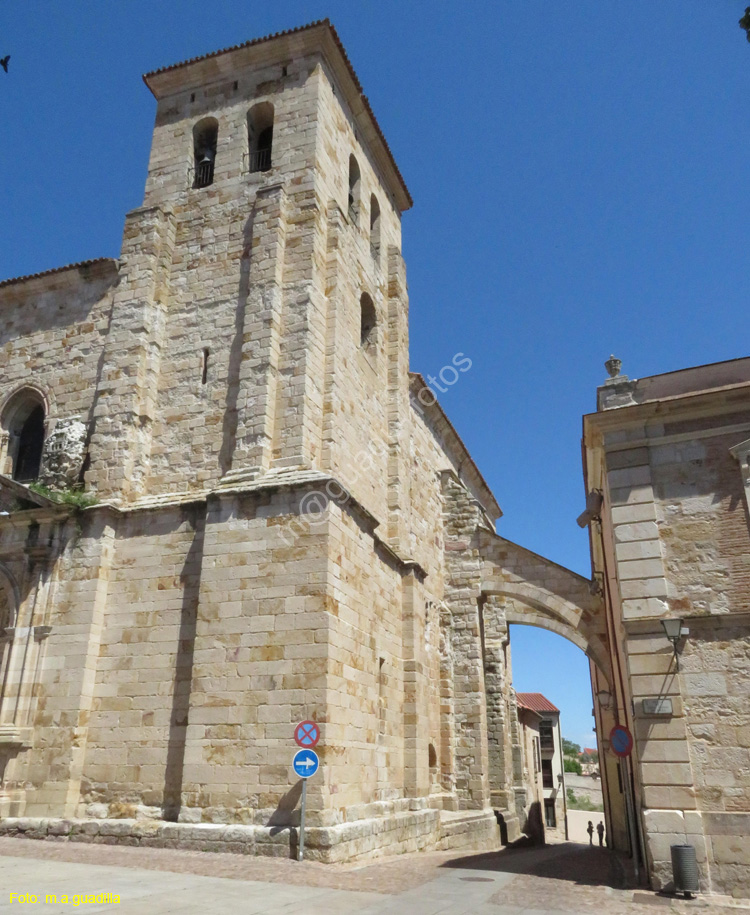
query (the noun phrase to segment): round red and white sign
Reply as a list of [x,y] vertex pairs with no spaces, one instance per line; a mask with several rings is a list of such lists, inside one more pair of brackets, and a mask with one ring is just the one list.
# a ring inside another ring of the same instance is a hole
[[633,747],[633,738],[631,733],[627,727],[623,725],[617,725],[610,731],[610,746],[614,754],[621,758],[627,757],[631,754]]
[[294,739],[297,745],[303,748],[311,748],[318,744],[320,737],[320,731],[317,724],[313,721],[307,720],[298,724],[295,728],[294,735]]

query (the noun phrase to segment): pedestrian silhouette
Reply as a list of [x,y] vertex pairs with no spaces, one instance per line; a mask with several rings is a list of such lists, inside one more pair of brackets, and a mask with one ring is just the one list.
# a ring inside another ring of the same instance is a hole
[[588,821],[587,831],[589,836],[590,845],[593,845],[593,839],[594,827],[592,821]]
[[602,821],[600,821],[596,828],[598,834],[599,842],[599,846],[602,847],[603,845],[603,841],[605,830],[605,828]]

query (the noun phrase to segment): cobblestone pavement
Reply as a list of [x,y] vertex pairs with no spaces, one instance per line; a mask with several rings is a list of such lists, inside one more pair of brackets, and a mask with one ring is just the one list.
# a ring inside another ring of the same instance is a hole
[[[394,857],[363,864],[329,865],[280,859],[144,848],[0,838],[0,913],[15,910],[9,893],[36,893],[46,915],[72,911],[73,904],[45,902],[47,893],[61,894],[116,893],[120,895],[119,915],[146,911],[158,915],[229,911],[241,913],[293,912],[297,915],[352,913],[367,915],[550,915],[595,912],[607,915],[648,915],[658,909],[684,913],[695,910],[705,915],[725,915],[739,909],[698,901],[671,901],[642,891],[635,894],[621,860],[605,850],[567,843],[540,849],[508,849],[495,853],[430,853]],[[104,912],[110,905],[89,903],[86,912]]]

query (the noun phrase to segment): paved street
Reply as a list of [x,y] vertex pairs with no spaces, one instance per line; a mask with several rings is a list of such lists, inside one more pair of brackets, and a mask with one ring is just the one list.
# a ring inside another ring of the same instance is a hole
[[[74,908],[73,895],[117,893],[121,901],[116,910],[121,915],[146,912],[156,915],[216,912],[261,913],[392,915],[538,915],[593,912],[609,915],[648,915],[656,908],[669,911],[669,902],[649,894],[641,901],[633,901],[633,889],[624,888],[626,877],[620,862],[606,851],[571,844],[459,856],[443,853],[394,857],[363,865],[329,866],[307,862],[157,849],[0,839],[0,912],[19,911],[17,903],[9,901],[10,893],[34,893],[46,914],[69,912]],[[708,915],[736,910],[697,902],[672,902],[672,909],[681,912],[698,909]],[[86,903],[85,912],[102,912],[113,909],[109,904]],[[70,903],[45,901],[47,894],[68,895]]]

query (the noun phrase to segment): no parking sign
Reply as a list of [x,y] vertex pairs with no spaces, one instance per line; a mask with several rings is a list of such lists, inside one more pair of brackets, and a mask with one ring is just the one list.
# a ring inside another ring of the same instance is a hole
[[611,731],[609,737],[610,743],[610,747],[615,755],[621,758],[627,757],[631,754],[633,747],[633,736],[627,727],[623,725],[616,725]]
[[314,747],[318,742],[320,738],[320,732],[317,724],[311,720],[307,720],[299,723],[296,727],[294,733],[294,739],[297,745],[305,749]]
[[302,790],[300,820],[299,844],[297,857],[299,861],[303,861],[304,851],[305,821],[306,807],[307,780],[318,771],[320,763],[319,756],[311,749],[320,741],[320,730],[315,721],[305,720],[296,725],[294,732],[295,743],[302,748],[295,755],[293,759],[293,769],[296,775],[302,779]]

